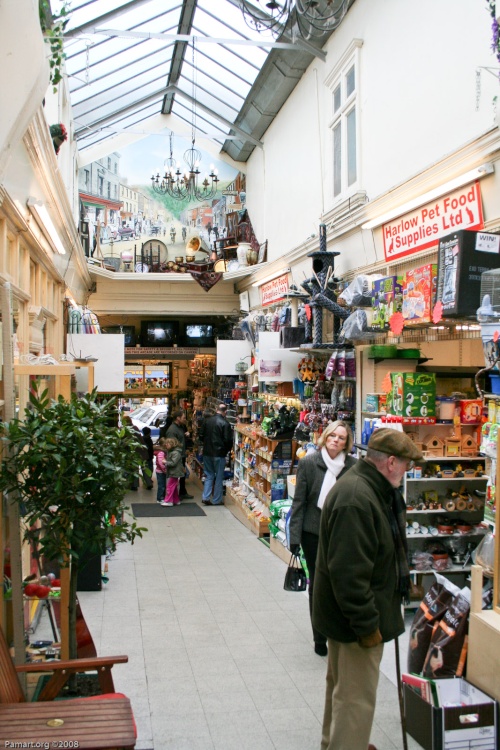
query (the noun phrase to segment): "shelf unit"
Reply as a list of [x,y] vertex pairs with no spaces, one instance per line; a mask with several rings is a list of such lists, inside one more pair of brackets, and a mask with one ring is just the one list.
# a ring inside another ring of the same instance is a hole
[[[404,493],[407,506],[407,522],[409,526],[407,536],[411,573],[419,580],[419,576],[433,574],[435,569],[419,570],[411,567],[412,558],[415,553],[432,547],[431,541],[444,547],[452,555],[458,552],[465,555],[463,562],[456,562],[440,572],[444,575],[466,575],[470,570],[470,562],[467,558],[471,550],[469,545],[476,546],[487,531],[484,521],[485,500],[488,477],[484,475],[477,477],[448,477],[426,476],[405,478]],[[485,472],[485,457],[429,457],[421,461],[423,474],[429,464],[446,464],[455,466],[467,460],[476,462]],[[445,503],[450,500],[452,492],[458,492],[462,487],[469,496],[475,508],[469,508],[448,510]],[[456,529],[453,533],[430,532],[429,527],[438,529],[440,520],[451,528],[457,529],[456,521],[461,520],[472,528],[464,534]],[[419,508],[425,501],[433,505],[437,502],[443,507]],[[425,528],[423,532],[411,531],[413,523],[419,524],[419,528]],[[425,498],[425,492],[433,493],[433,498]],[[476,490],[481,491],[480,496],[474,494]]]
[[[240,484],[246,487],[249,494],[252,493],[268,507],[272,501],[286,496],[286,476],[291,473],[297,444],[290,438],[269,438],[261,431],[252,426],[239,423],[235,427],[234,474]],[[269,531],[269,518],[255,518],[246,504],[245,499],[232,488],[228,493],[232,502],[229,509],[238,508],[236,515],[241,521],[243,514],[251,529],[260,536],[267,535]]]

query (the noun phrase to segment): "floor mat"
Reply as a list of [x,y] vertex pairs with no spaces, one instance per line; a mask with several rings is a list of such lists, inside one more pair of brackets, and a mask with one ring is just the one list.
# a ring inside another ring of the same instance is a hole
[[164,507],[158,503],[131,503],[133,515],[138,518],[157,517],[164,517],[168,518],[173,517],[198,516],[207,516],[202,508],[194,502],[186,503],[182,502],[179,506]]

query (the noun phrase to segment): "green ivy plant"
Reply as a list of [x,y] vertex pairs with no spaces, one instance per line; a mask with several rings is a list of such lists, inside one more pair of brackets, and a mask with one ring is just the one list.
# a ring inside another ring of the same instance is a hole
[[0,424],[0,435],[10,448],[3,461],[0,488],[10,502],[18,502],[23,520],[25,539],[35,544],[41,556],[48,561],[57,561],[63,568],[71,562],[69,619],[70,627],[70,657],[76,658],[76,627],[77,577],[83,558],[115,548],[121,542],[132,542],[146,530],[124,516],[124,498],[129,488],[132,475],[137,474],[140,461],[134,431],[129,427],[116,428],[116,410],[114,399],[100,400],[96,390],[80,398],[73,394],[70,401],[65,401],[61,395],[57,401],[50,400],[46,390],[39,396],[36,390],[31,393],[23,418]]
[[50,44],[51,54],[49,62],[50,66],[50,81],[53,87],[53,92],[56,93],[58,84],[62,78],[62,65],[66,56],[64,52],[64,32],[69,20],[69,16],[70,12],[69,8],[70,2],[65,0],[58,14],[52,14],[49,0],[39,0],[39,14],[40,24],[46,43]]

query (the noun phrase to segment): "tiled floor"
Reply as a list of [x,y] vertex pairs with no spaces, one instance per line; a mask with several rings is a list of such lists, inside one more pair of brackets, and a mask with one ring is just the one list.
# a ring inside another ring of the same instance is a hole
[[[133,545],[122,545],[109,562],[109,580],[102,592],[80,593],[80,602],[100,655],[128,653],[129,664],[114,667],[115,688],[130,696],[138,726],[138,750],[319,750],[326,660],[313,653],[307,596],[283,591],[285,564],[224,508],[207,508],[205,517],[138,519],[149,531]],[[395,675],[393,643],[388,645],[384,656],[372,742],[381,750],[391,750],[403,748]],[[154,502],[153,493],[140,490],[129,495],[130,502]],[[188,484],[196,502],[200,502],[200,489]],[[402,665],[406,663],[405,641],[402,637]],[[408,737],[409,750],[421,748]]]

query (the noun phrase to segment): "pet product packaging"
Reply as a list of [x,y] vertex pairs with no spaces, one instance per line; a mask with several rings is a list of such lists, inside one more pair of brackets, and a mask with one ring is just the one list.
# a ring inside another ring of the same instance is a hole
[[434,628],[423,668],[423,676],[432,679],[440,677],[459,677],[464,674],[467,648],[468,617],[470,609],[470,589],[464,588],[455,596],[441,619]]
[[443,576],[435,574],[436,579],[423,598],[411,624],[410,631],[407,665],[407,672],[421,674],[435,624],[441,619],[454,596],[459,593],[460,589]]
[[436,373],[414,373],[394,372],[390,374],[392,387],[390,413],[404,417],[418,417],[423,418],[436,416]]
[[402,283],[403,279],[399,276],[390,276],[374,281],[372,288],[372,328],[376,330],[389,330],[389,320],[393,313],[402,311],[403,293]]
[[404,278],[403,285],[403,298],[402,311],[405,325],[427,324],[432,322],[432,310],[436,293],[437,281],[437,264],[427,264],[418,268],[407,271]]
[[439,240],[438,253],[438,278],[436,299],[442,303],[442,311],[443,317],[476,317],[476,312],[481,303],[481,276],[486,271],[500,267],[500,237],[497,235],[467,230],[460,230],[454,233],[444,236]]

